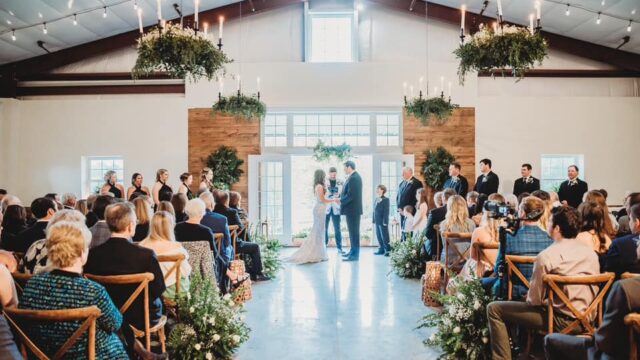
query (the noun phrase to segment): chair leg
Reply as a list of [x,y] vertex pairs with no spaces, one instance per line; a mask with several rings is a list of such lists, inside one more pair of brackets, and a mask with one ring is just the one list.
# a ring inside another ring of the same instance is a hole
[[534,334],[532,330],[527,330],[527,341],[525,347],[525,349],[523,353],[523,357],[524,359],[528,359],[530,357],[531,349],[533,342],[533,340]]
[[158,334],[161,345],[162,353],[165,353],[166,351],[166,340],[164,327],[162,327],[161,329],[160,327]]

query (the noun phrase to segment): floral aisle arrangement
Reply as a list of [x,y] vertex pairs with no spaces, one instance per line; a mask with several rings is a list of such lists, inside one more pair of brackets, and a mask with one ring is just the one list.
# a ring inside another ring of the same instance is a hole
[[221,297],[217,286],[209,280],[194,274],[189,291],[178,296],[177,301],[178,313],[180,320],[171,333],[168,340],[168,347],[173,358],[182,359],[231,359],[234,353],[240,345],[248,340],[250,330],[244,320],[243,307],[235,303],[229,294]]
[[193,29],[183,28],[179,25],[167,23],[164,29],[155,28],[143,35],[138,40],[137,51],[138,57],[132,71],[132,75],[134,79],[146,76],[157,71],[165,71],[173,78],[191,78],[194,82],[203,77],[210,80],[218,73],[224,69],[224,65],[231,62],[224,53],[215,46],[213,42],[206,38],[197,34]]
[[407,234],[405,241],[397,241],[392,244],[392,248],[390,256],[390,261],[393,271],[399,276],[405,278],[420,278],[425,272],[425,263],[422,259],[423,246],[424,242],[424,235],[414,236]]
[[[276,278],[279,271],[284,266],[280,257],[280,251],[282,246],[279,240],[274,238],[269,238],[267,235],[261,234],[256,230],[252,232],[251,240],[259,245],[261,250],[263,270],[264,274],[271,278]],[[248,255],[245,259],[246,265],[250,267],[251,259]]]
[[313,151],[314,152],[313,157],[316,161],[323,162],[331,161],[334,157],[338,161],[344,161],[348,160],[351,156],[351,146],[345,143],[341,145],[333,146],[326,146],[323,141],[320,140],[314,148]]
[[434,296],[444,305],[442,313],[435,312],[427,315],[420,321],[418,328],[426,328],[437,327],[436,332],[423,342],[427,345],[440,347],[443,351],[440,359],[454,360],[459,359],[481,360],[490,358],[488,351],[489,336],[488,321],[486,315],[486,307],[490,301],[478,279],[467,281],[456,279],[459,283],[455,287],[457,292],[453,295],[441,295],[434,292]]
[[237,95],[226,97],[220,95],[218,100],[213,106],[213,111],[239,118],[243,118],[249,121],[263,119],[266,113],[266,104],[257,97],[240,94],[235,94]]
[[466,74],[471,71],[488,71],[493,74],[497,72],[504,74],[503,69],[512,69],[514,77],[520,79],[524,77],[526,71],[534,67],[535,63],[541,64],[547,55],[548,45],[545,39],[537,32],[532,33],[528,28],[506,25],[494,28],[481,25],[479,31],[473,34],[470,41],[460,45],[454,52],[459,61],[458,73],[460,82],[463,85]]
[[457,104],[453,104],[449,101],[445,100],[444,97],[433,97],[429,98],[417,97],[406,103],[404,108],[407,114],[408,115],[413,116],[420,120],[420,121],[423,126],[427,126],[431,124],[443,124],[452,114],[454,109],[460,106]]
[[439,147],[435,149],[430,149],[425,152],[426,159],[422,167],[422,174],[427,185],[435,191],[440,191],[448,177],[448,171],[449,165],[455,161],[455,157],[443,147]]

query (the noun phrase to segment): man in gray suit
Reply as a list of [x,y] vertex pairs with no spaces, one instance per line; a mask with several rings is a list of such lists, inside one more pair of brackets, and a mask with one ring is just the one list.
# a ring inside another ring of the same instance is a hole
[[91,243],[90,244],[90,248],[93,248],[102,244],[108,240],[111,236],[111,232],[105,220],[105,211],[106,207],[114,203],[114,197],[109,195],[101,195],[96,198],[92,210],[97,217],[99,221],[89,229],[92,235]]

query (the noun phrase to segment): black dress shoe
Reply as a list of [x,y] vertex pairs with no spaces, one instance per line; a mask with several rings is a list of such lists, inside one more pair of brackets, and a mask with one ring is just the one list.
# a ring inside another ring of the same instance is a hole
[[256,276],[254,281],[260,282],[261,281],[267,281],[272,279],[270,277],[263,274],[261,274]]
[[378,250],[378,251],[373,254],[376,255],[383,255],[386,253],[383,251]]
[[357,261],[360,259],[352,257],[346,257],[348,258],[343,258],[343,261],[348,262],[352,262]]
[[385,258],[386,257],[389,257],[390,256],[390,252],[388,252],[384,253]]

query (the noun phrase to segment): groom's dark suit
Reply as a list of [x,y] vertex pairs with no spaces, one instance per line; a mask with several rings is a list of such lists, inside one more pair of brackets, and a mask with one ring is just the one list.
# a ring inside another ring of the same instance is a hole
[[360,225],[361,215],[363,214],[362,193],[362,180],[359,174],[354,171],[344,184],[340,199],[341,211],[341,215],[345,215],[346,219],[351,246],[351,249],[348,255],[348,259],[353,260],[358,260],[360,248]]

